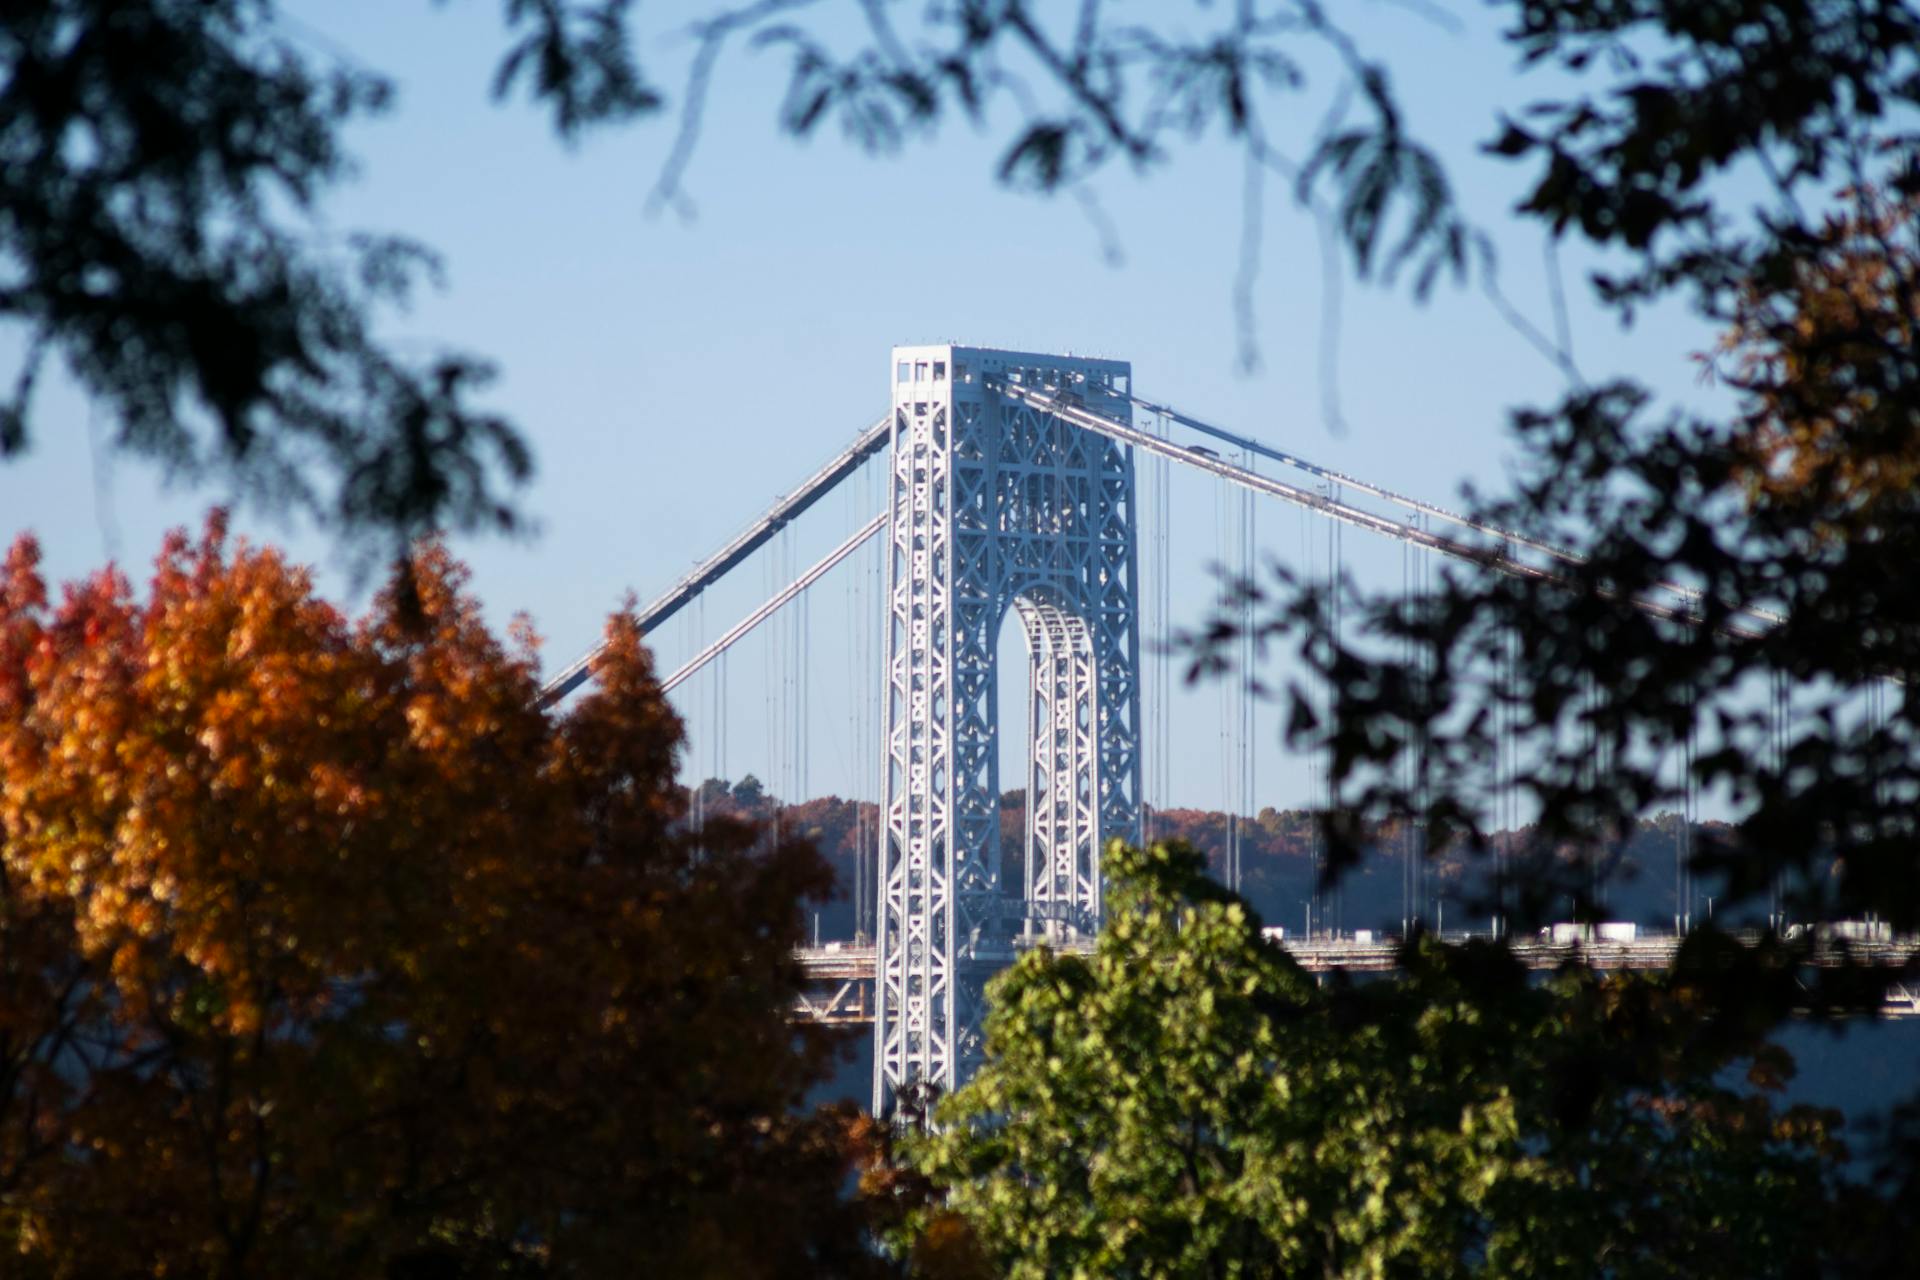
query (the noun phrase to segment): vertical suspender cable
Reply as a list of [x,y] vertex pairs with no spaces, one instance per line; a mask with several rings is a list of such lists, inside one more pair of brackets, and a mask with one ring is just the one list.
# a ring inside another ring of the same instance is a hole
[[[705,788],[699,765],[701,748],[710,748],[704,726],[699,725],[699,700],[695,698],[689,717],[688,734],[693,746],[688,755],[690,787],[689,798],[689,821],[691,830],[697,834],[704,830],[705,818],[704,810]],[[690,651],[697,647],[696,634],[697,620],[703,606],[697,600],[694,608],[683,615],[681,628],[684,641]],[[704,684],[700,691],[705,693]]]
[[1676,934],[1683,934],[1691,930],[1694,901],[1692,858],[1694,816],[1696,751],[1695,694],[1690,688],[1686,701],[1686,726],[1681,751],[1682,769],[1680,822],[1676,836]]
[[1517,686],[1515,635],[1510,627],[1501,635],[1501,696],[1502,714],[1497,749],[1501,770],[1499,826],[1502,833],[1496,846],[1495,879],[1495,900],[1498,913],[1496,935],[1505,938],[1510,932],[1506,916],[1509,869],[1517,831],[1518,789],[1518,744],[1516,740]]
[[[865,941],[874,908],[868,898],[868,877],[878,858],[877,844],[870,844],[878,827],[879,788],[875,761],[880,753],[879,728],[873,716],[881,662],[874,619],[880,607],[874,580],[873,561],[882,551],[878,540],[855,561],[852,629],[854,657],[849,701],[855,730],[855,777],[850,797],[854,807],[854,925],[856,942]],[[865,494],[860,502],[861,510],[872,510],[878,505],[873,463],[864,469]],[[871,806],[865,793],[868,786],[874,787]]]
[[[1224,846],[1221,851],[1220,879],[1231,887],[1233,879],[1235,828],[1235,795],[1237,776],[1232,757],[1232,731],[1235,699],[1233,680],[1221,679],[1216,686],[1216,732],[1219,757],[1219,775],[1223,782],[1221,806],[1224,822]],[[1230,572],[1233,557],[1228,529],[1230,505],[1234,498],[1222,485],[1211,485],[1214,522],[1214,562],[1219,570]]]
[[[1155,457],[1157,473],[1157,582],[1155,589],[1157,623],[1154,660],[1157,672],[1159,710],[1158,729],[1155,745],[1157,782],[1155,804],[1163,810],[1171,805],[1171,723],[1173,711],[1172,698],[1170,633],[1171,627],[1171,579],[1170,566],[1172,527],[1170,516],[1172,474],[1171,463],[1165,457]],[[1163,414],[1160,423],[1163,437],[1171,431],[1168,421]]]
[[[779,766],[781,736],[777,725],[779,706],[777,695],[778,677],[778,657],[781,619],[773,626],[764,629],[761,647],[762,665],[761,703],[763,720],[760,740],[766,744],[768,754],[764,766],[763,793],[775,797],[780,789]],[[789,533],[784,528],[773,541],[762,564],[763,593],[769,595],[778,589],[777,577],[780,541]],[[771,834],[777,839],[777,814],[771,826]]]
[[[1137,582],[1139,648],[1135,656],[1140,668],[1141,746],[1141,790],[1139,798],[1140,843],[1144,848],[1154,843],[1153,805],[1157,803],[1156,773],[1158,751],[1154,748],[1160,697],[1152,656],[1159,628],[1154,604],[1159,574],[1156,553],[1158,531],[1155,520],[1157,477],[1156,457],[1141,469],[1142,482],[1136,493],[1136,537],[1145,544],[1145,554],[1140,557]],[[1158,432],[1157,418],[1149,414],[1146,430]]]
[[1234,596],[1234,623],[1239,633],[1234,647],[1236,672],[1221,687],[1223,774],[1227,782],[1225,883],[1236,892],[1241,888],[1244,867],[1245,821],[1251,809],[1251,768],[1249,751],[1253,646],[1252,635],[1253,617],[1251,599],[1243,589],[1251,577],[1250,497],[1244,490],[1228,494],[1220,523],[1221,563],[1231,577]]
[[[878,714],[880,682],[885,679],[884,658],[878,621],[885,608],[880,588],[878,567],[884,560],[884,543],[878,540],[865,554],[866,590],[858,623],[866,635],[863,664],[857,676],[861,693],[861,740],[865,753],[861,778],[871,789],[871,799],[858,810],[867,819],[856,854],[856,864],[860,870],[861,893],[857,902],[856,929],[864,936],[878,906],[874,890],[878,859],[879,807],[881,792],[878,763],[884,753]],[[867,480],[868,491],[864,509],[877,509],[880,491],[874,477],[883,470],[881,463],[869,464]]]
[[[1402,911],[1402,936],[1410,936],[1416,919],[1414,900],[1415,869],[1414,865],[1413,816],[1414,805],[1410,803],[1400,832]],[[1411,544],[1403,543],[1401,547],[1402,574],[1401,599],[1403,614],[1409,616],[1414,592],[1412,551]],[[1402,782],[1410,797],[1416,782],[1412,745],[1409,741],[1401,768]],[[1414,638],[1409,634],[1403,646],[1403,656],[1410,673],[1417,658]],[[1418,709],[1410,701],[1405,711],[1410,729]]]
[[[706,735],[706,778],[720,779],[715,789],[709,792],[702,781],[703,794],[701,820],[703,829],[714,820],[716,803],[723,807],[727,799],[728,780],[726,775],[725,742],[727,709],[724,688],[724,676],[719,663],[715,664],[704,690],[706,705],[704,712]],[[703,596],[693,607],[695,634],[703,639],[707,635],[708,617],[707,603]]]
[[[1240,738],[1243,812],[1250,821],[1258,818],[1258,807],[1255,791],[1258,751],[1258,742],[1255,733],[1255,615],[1251,592],[1255,570],[1255,532],[1257,516],[1250,492],[1241,491],[1241,573],[1250,593],[1243,599],[1242,620],[1242,665]],[[1235,890],[1239,891],[1244,873],[1244,859],[1247,840],[1244,831],[1237,847]],[[1257,461],[1250,451],[1245,458],[1249,470],[1257,470]]]
[[[1337,649],[1341,641],[1342,627],[1341,592],[1341,569],[1343,565],[1343,525],[1333,521],[1329,527],[1329,549],[1328,576],[1333,645]],[[1336,937],[1344,924],[1343,891],[1337,884],[1330,893],[1330,932]],[[1330,815],[1335,811],[1336,785],[1329,757],[1326,773],[1326,808]],[[1327,695],[1329,712],[1327,723],[1331,726],[1339,692],[1333,685],[1329,676]],[[1331,496],[1336,503],[1342,499],[1338,482],[1331,485]]]
[[[1169,758],[1169,701],[1167,635],[1169,622],[1167,492],[1170,476],[1168,460],[1156,454],[1148,460],[1146,493],[1141,523],[1148,549],[1142,568],[1143,581],[1139,583],[1142,618],[1141,637],[1144,690],[1143,710],[1145,734],[1142,776],[1142,842],[1149,845],[1162,833],[1163,823],[1159,816],[1167,806]],[[1164,439],[1170,429],[1164,413],[1155,413],[1148,428]]]
[[[795,709],[793,694],[794,626],[797,611],[789,609],[778,625],[771,629],[775,637],[775,655],[778,678],[773,689],[777,705],[777,771],[775,819],[776,831],[790,826],[786,819],[786,809],[799,800],[792,783],[794,764],[791,751],[792,727]],[[770,596],[783,582],[791,581],[794,557],[792,553],[793,527],[789,526],[782,532],[775,572],[776,581],[769,590]]]
[[[715,676],[712,684],[714,715],[713,743],[713,776],[724,783],[728,782],[728,738],[729,716],[728,679],[729,654],[722,652],[714,662]],[[703,609],[702,616],[703,633],[705,621]]]
[[1871,838],[1878,839],[1885,830],[1885,819],[1881,812],[1887,801],[1887,789],[1881,766],[1882,737],[1887,725],[1885,690],[1885,681],[1870,678],[1866,687],[1866,737],[1871,785],[1870,793],[1875,820],[1870,833]]
[[[1416,749],[1413,761],[1416,785],[1414,790],[1416,818],[1413,827],[1416,910],[1423,915],[1433,913],[1437,930],[1443,918],[1443,908],[1437,909],[1433,901],[1428,834],[1430,717],[1434,711],[1431,684],[1434,673],[1431,650],[1421,645],[1416,656]],[[1417,548],[1413,553],[1413,565],[1416,577],[1415,597],[1424,620],[1427,600],[1433,587],[1431,556]],[[1419,513],[1415,518],[1423,532],[1431,533],[1431,517]]]
[[[1321,836],[1317,820],[1310,820],[1308,829],[1309,885],[1305,914],[1306,937],[1310,942],[1315,935],[1316,926],[1324,924],[1320,889],[1321,867]],[[1320,795],[1319,775],[1321,767],[1319,752],[1309,751],[1307,762],[1308,777],[1307,806],[1309,817],[1319,805]],[[1313,541],[1314,525],[1308,520],[1306,511],[1302,508],[1299,514],[1301,551],[1300,563],[1304,566],[1313,564],[1315,556]],[[1312,697],[1310,684],[1304,684],[1309,701]]]
[[[1135,584],[1140,596],[1141,671],[1141,707],[1143,736],[1141,768],[1140,829],[1142,846],[1152,845],[1155,835],[1153,806],[1159,803],[1156,789],[1158,757],[1156,734],[1161,697],[1154,660],[1150,655],[1154,652],[1160,626],[1155,605],[1160,568],[1157,558],[1157,518],[1158,458],[1152,458],[1144,469],[1145,483],[1140,493],[1141,503],[1138,529],[1146,544],[1146,554],[1140,561],[1140,580]],[[1158,415],[1149,415],[1147,429],[1158,433]]]
[[[1585,749],[1581,769],[1588,794],[1596,797],[1600,786],[1599,738],[1598,711],[1600,696],[1597,679],[1590,670],[1583,676],[1582,705],[1585,718]],[[1599,910],[1599,852],[1595,845],[1598,832],[1589,832],[1582,845],[1587,875],[1586,893],[1591,911]]]
[[1496,700],[1497,714],[1496,735],[1496,838],[1494,852],[1494,914],[1492,927],[1495,938],[1507,937],[1506,906],[1508,863],[1514,837],[1515,824],[1511,816],[1516,803],[1517,778],[1515,774],[1515,679],[1512,629],[1504,629],[1500,634]]
[[[863,891],[864,812],[859,784],[864,777],[863,718],[861,714],[862,665],[865,660],[862,598],[864,589],[865,551],[856,556],[846,588],[848,642],[846,646],[846,702],[851,776],[848,788],[848,800],[852,807],[851,862],[853,882],[851,889],[854,939],[858,940],[862,923]],[[850,522],[855,517],[857,485],[847,485],[846,513]]]
[[[781,679],[779,688],[782,768],[778,813],[782,828],[790,828],[791,822],[786,819],[786,810],[805,799],[797,785],[798,762],[794,748],[799,708],[796,674],[800,655],[798,649],[800,614],[799,609],[788,609],[784,623],[779,655]],[[793,530],[790,525],[783,533],[778,575],[781,584],[794,580],[795,563]]]
[[797,628],[799,635],[795,668],[797,713],[795,717],[794,746],[796,798],[800,803],[810,800],[807,733],[810,709],[810,613],[811,589],[803,592],[797,602]]
[[[857,902],[856,929],[863,935],[878,906],[873,890],[878,858],[879,806],[881,795],[878,761],[884,753],[877,711],[884,660],[877,620],[884,609],[876,565],[884,558],[883,543],[878,541],[866,554],[867,560],[861,567],[867,580],[858,623],[866,635],[864,662],[857,677],[861,700],[860,738],[865,752],[861,778],[872,789],[870,803],[863,795],[858,811],[866,821],[855,857],[861,878],[859,882],[862,891]],[[877,507],[879,489],[873,478],[878,464],[869,467],[866,509]]]

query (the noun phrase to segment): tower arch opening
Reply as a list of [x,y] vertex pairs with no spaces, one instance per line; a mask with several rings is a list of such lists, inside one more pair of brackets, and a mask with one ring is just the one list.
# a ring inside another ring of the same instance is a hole
[[1086,620],[1050,591],[1016,595],[1002,626],[1022,639],[1024,681],[1003,665],[999,673],[1003,708],[1011,685],[1019,687],[1018,715],[1004,714],[1000,720],[1001,741],[1015,747],[1008,773],[1008,754],[1002,753],[1003,784],[1010,782],[1024,790],[1024,816],[1017,834],[1018,852],[1002,847],[1003,868],[1018,868],[1017,890],[1023,899],[1023,936],[1058,941],[1094,933],[1101,916],[1100,843],[1099,693],[1093,637]]

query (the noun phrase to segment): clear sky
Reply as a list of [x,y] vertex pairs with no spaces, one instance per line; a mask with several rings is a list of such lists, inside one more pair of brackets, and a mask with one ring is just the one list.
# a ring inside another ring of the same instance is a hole
[[[1277,189],[1270,193],[1258,294],[1260,368],[1238,367],[1231,293],[1240,239],[1238,158],[1204,140],[1144,176],[1115,170],[1093,185],[1120,251],[1116,263],[1078,202],[1013,195],[992,182],[995,143],[956,125],[896,156],[874,159],[828,135],[799,145],[773,125],[785,67],[772,55],[739,50],[723,65],[688,181],[698,215],[646,214],[648,192],[671,137],[665,122],[606,133],[568,150],[525,104],[491,104],[488,81],[504,44],[493,3],[435,5],[423,0],[306,0],[291,6],[309,40],[391,74],[400,88],[395,110],[350,132],[360,175],[325,207],[329,225],[413,234],[445,254],[448,286],[392,325],[407,344],[456,346],[499,360],[498,403],[536,447],[539,477],[524,498],[540,532],[521,542],[479,538],[457,544],[493,617],[530,613],[558,667],[592,642],[606,613],[630,589],[645,600],[790,488],[885,408],[890,345],[939,340],[1130,358],[1140,393],[1398,490],[1446,503],[1466,480],[1497,488],[1504,470],[1507,410],[1558,395],[1562,377],[1474,290],[1442,289],[1422,308],[1401,289],[1345,288],[1336,369],[1324,369],[1322,262],[1313,226]],[[1354,4],[1350,18],[1390,58],[1413,123],[1453,161],[1464,205],[1500,245],[1503,288],[1525,315],[1552,329],[1541,236],[1507,216],[1522,176],[1474,150],[1494,132],[1495,103],[1515,101],[1517,69],[1478,5],[1452,30],[1398,4]],[[77,576],[112,556],[140,579],[165,528],[196,521],[219,492],[167,490],[144,464],[95,458],[86,403],[56,382],[40,400],[33,453],[0,470],[0,534],[36,531],[56,577]],[[757,774],[811,791],[872,794],[847,708],[860,649],[851,642],[844,573],[826,582],[807,607],[811,704],[801,749],[765,687],[796,638],[743,644],[729,663],[725,760],[713,728],[714,680],[687,685],[694,770]],[[1655,314],[1626,332],[1585,304],[1578,261],[1565,262],[1575,353],[1589,377],[1627,369],[1677,398],[1697,397],[1690,357],[1713,337],[1679,314]],[[1197,624],[1209,603],[1223,496],[1199,482],[1175,487],[1173,620]],[[1176,703],[1169,801],[1212,806],[1224,801],[1217,690],[1203,689]],[[778,555],[800,568],[878,507],[879,489],[864,483],[827,503]],[[716,634],[781,582],[781,564],[748,564],[696,619]],[[1307,773],[1275,747],[1272,716],[1262,714],[1256,804],[1300,804]],[[328,591],[349,591],[341,560],[325,540],[252,511],[240,523],[321,566]],[[1258,534],[1266,551],[1297,557],[1307,535],[1294,511],[1262,507]],[[1398,548],[1361,549],[1352,531],[1343,544],[1373,582],[1398,582]],[[665,666],[697,645],[693,621],[659,638]],[[687,47],[664,35],[646,48],[670,72]],[[668,30],[685,4],[645,6],[654,30]],[[1344,430],[1323,411],[1337,397]]]

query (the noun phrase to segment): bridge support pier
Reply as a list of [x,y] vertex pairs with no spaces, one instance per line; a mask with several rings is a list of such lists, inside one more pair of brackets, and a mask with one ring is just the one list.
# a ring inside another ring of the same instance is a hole
[[[1092,934],[1100,922],[1099,847],[1110,837],[1137,838],[1140,794],[1136,527],[1132,449],[997,391],[1006,384],[1072,397],[1092,411],[1126,420],[1131,366],[1121,362],[942,345],[893,349],[893,405],[882,831],[877,886],[874,1111],[887,1115],[901,1089],[924,1083],[944,1092],[965,1081],[980,1057],[985,981],[1012,958],[1018,940],[1036,931],[1061,941]],[[1008,610],[1019,612],[1033,665],[1025,882],[1016,896],[1003,885],[999,814],[997,640]]]

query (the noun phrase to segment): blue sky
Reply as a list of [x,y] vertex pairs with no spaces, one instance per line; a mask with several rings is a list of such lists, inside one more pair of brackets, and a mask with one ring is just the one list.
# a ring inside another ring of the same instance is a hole
[[[942,340],[1130,358],[1140,393],[1393,488],[1447,502],[1465,480],[1496,488],[1505,469],[1507,411],[1563,391],[1561,376],[1473,289],[1442,289],[1422,308],[1401,289],[1344,288],[1336,378],[1322,377],[1322,261],[1313,226],[1277,189],[1270,192],[1258,294],[1260,369],[1238,367],[1231,294],[1240,236],[1238,157],[1204,140],[1144,176],[1116,169],[1093,184],[1123,255],[1116,266],[1078,203],[1010,194],[991,181],[996,141],[955,125],[893,157],[871,158],[829,135],[796,144],[773,124],[785,69],[773,56],[739,51],[723,65],[688,181],[698,216],[647,215],[648,193],[671,136],[662,121],[560,146],[537,111],[488,101],[488,81],[504,42],[491,3],[307,0],[291,7],[318,50],[346,52],[398,81],[397,108],[350,133],[361,171],[325,205],[327,225],[413,234],[444,254],[449,283],[390,326],[405,345],[472,349],[501,363],[496,402],[523,427],[537,453],[539,477],[524,497],[538,536],[458,542],[491,615],[531,614],[557,667],[584,648],[628,589],[646,599],[803,477],[885,407],[890,345]],[[1540,234],[1508,217],[1522,175],[1474,151],[1518,89],[1514,62],[1478,6],[1453,31],[1396,4],[1355,4],[1351,20],[1390,60],[1415,125],[1451,159],[1465,209],[1496,235],[1506,294],[1540,326],[1552,327]],[[34,452],[0,471],[0,534],[36,531],[56,577],[78,575],[114,555],[140,579],[164,529],[195,521],[219,492],[168,490],[145,464],[95,457],[85,402],[56,381],[38,405]],[[725,760],[718,753],[712,681],[688,684],[692,768],[799,782],[796,758],[807,759],[807,790],[871,793],[847,711],[853,659],[845,584],[831,578],[808,605],[811,715],[799,748],[764,689],[781,651],[749,640],[729,662]],[[1681,313],[1655,313],[1627,332],[1586,304],[1578,259],[1565,261],[1575,352],[1589,376],[1628,370],[1681,401],[1700,398],[1689,357],[1713,338]],[[1221,497],[1197,482],[1175,488],[1173,618],[1196,624],[1208,605]],[[1223,801],[1217,690],[1203,688],[1176,701],[1170,800],[1203,806]],[[830,500],[780,554],[799,568],[865,518],[877,488]],[[1306,799],[1307,771],[1275,747],[1272,716],[1262,714],[1257,803],[1289,805]],[[240,524],[318,564],[330,593],[350,590],[341,560],[324,539],[246,511]],[[705,607],[708,634],[728,626],[779,581],[778,565],[750,564]],[[1262,507],[1262,547],[1295,557],[1304,536],[1294,512]],[[1397,583],[1399,550],[1361,547],[1347,534],[1357,573]],[[646,46],[674,88],[687,45],[656,33]],[[665,665],[698,644],[691,622],[659,638]],[[670,31],[683,4],[646,7],[655,32]],[[1330,393],[1341,404],[1343,432],[1322,411]]]

